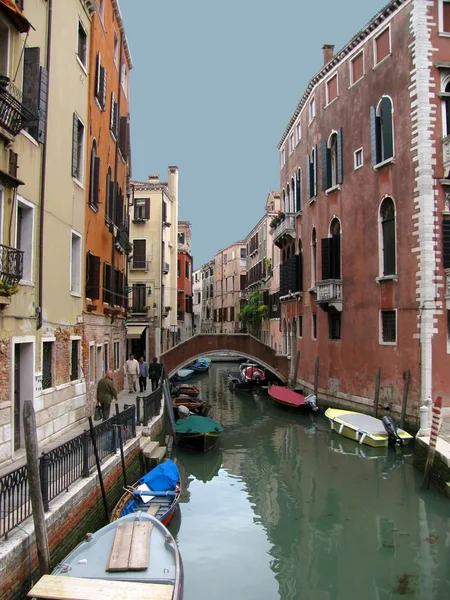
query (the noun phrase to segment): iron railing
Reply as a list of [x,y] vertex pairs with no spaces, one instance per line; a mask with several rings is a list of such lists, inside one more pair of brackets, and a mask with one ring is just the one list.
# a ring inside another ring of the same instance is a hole
[[[68,489],[72,484],[82,477],[88,477],[95,464],[95,458],[90,431],[85,431],[76,437],[47,452],[43,452],[40,458],[40,476],[44,510],[49,511],[49,502]],[[24,465],[0,478],[0,535],[6,539],[9,533],[18,525],[31,516],[31,506],[29,494],[27,466]],[[135,411],[135,405],[129,405],[120,413],[94,427],[94,432],[100,460],[114,454],[119,445],[118,427],[121,427],[122,438],[123,444],[136,436]]]
[[16,284],[23,278],[23,261],[24,251],[1,244],[0,245],[0,281],[5,284]]
[[147,427],[153,417],[159,414],[162,397],[162,384],[157,389],[147,396],[136,396],[137,423]]
[[16,136],[26,124],[35,119],[37,116],[22,104],[22,95],[19,89],[14,86],[8,78],[4,76],[0,76],[0,126],[10,133],[11,135]]

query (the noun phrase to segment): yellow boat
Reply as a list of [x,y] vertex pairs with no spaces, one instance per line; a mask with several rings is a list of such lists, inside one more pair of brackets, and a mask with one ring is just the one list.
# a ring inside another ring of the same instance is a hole
[[[353,440],[361,444],[365,444],[374,448],[387,446],[389,437],[387,432],[381,420],[358,412],[329,408],[325,411],[325,415],[330,421],[331,430],[345,437]],[[407,444],[414,438],[410,434],[401,429],[397,429],[397,435],[403,445]]]

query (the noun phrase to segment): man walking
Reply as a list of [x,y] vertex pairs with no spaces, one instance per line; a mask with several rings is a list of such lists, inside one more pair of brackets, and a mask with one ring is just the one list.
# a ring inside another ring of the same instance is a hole
[[101,405],[103,417],[103,421],[108,420],[110,413],[111,403],[115,400],[117,403],[117,393],[113,381],[113,371],[109,370],[102,379],[99,380],[97,387],[97,402]]
[[133,354],[130,354],[129,358],[126,362],[125,371],[127,375],[129,388],[129,393],[135,392],[137,391],[136,386],[137,377],[139,376],[139,362],[135,359]]
[[147,380],[149,373],[148,365],[144,358],[145,357],[141,357],[139,361],[139,381],[140,391],[141,393],[146,390]]
[[151,380],[152,390],[153,391],[157,389],[159,380],[160,380],[161,375],[162,371],[162,366],[158,361],[156,357],[155,357],[150,365],[149,370],[149,376]]

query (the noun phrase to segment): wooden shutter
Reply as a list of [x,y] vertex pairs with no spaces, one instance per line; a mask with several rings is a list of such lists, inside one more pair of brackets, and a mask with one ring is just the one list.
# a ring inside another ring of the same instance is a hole
[[99,299],[100,269],[100,257],[96,256],[89,252],[87,253],[86,272],[86,296],[92,300]]
[[93,169],[94,167],[93,180],[93,186],[94,186],[92,198],[93,204],[97,208],[99,204],[99,197],[100,175],[100,157],[96,156],[95,155]]
[[11,149],[9,151],[9,169],[8,171],[10,176],[17,178],[18,170],[18,154]]
[[444,269],[450,269],[450,220],[444,220],[442,224],[443,250],[443,265]]
[[97,53],[96,64],[95,85],[95,95],[99,101],[100,103],[100,81],[101,63],[101,59],[100,52]]
[[46,123],[47,119],[48,101],[48,71],[44,67],[40,67],[39,97],[38,106],[39,104],[39,111],[37,139],[40,143],[44,143],[45,141]]
[[382,137],[383,147],[382,151],[383,157],[383,161],[393,157],[393,135],[392,112],[392,104],[390,99],[384,96],[381,101],[381,121]]
[[105,261],[103,271],[103,295],[102,293],[103,299],[103,303],[110,304],[110,291],[111,287],[110,272],[110,265],[108,265]]
[[330,252],[330,279],[341,279],[341,235],[334,235],[331,239],[329,244]]
[[142,240],[133,240],[133,266],[136,268],[145,268],[146,254],[146,240],[144,239]]
[[301,292],[302,290],[303,292],[303,254],[301,251],[297,256],[297,291]]
[[330,279],[330,238],[325,238],[321,240],[321,246],[322,254],[321,258],[322,262],[322,280],[326,280]]
[[337,183],[342,185],[343,181],[343,139],[342,128],[339,128],[337,136]]
[[395,275],[395,265],[396,261],[395,252],[396,251],[395,244],[395,217],[382,222],[383,246],[383,275]]
[[378,153],[377,134],[376,111],[375,107],[371,106],[370,109],[370,115],[371,137],[371,143],[372,163],[372,167],[374,167],[380,162],[378,159]]
[[314,151],[313,172],[313,180],[314,178],[313,187],[313,196],[316,197],[318,192],[318,148],[316,144],[314,147]]
[[306,158],[306,164],[307,188],[308,200],[311,199],[311,163],[309,155],[307,155]]
[[108,203],[107,207],[106,212],[109,221],[112,221],[113,212],[114,200],[115,186],[115,182],[111,181],[110,180],[109,185]]
[[326,140],[322,140],[321,145],[322,169],[322,191],[326,191],[330,187],[329,182],[328,173],[329,175],[329,171],[328,156],[329,158],[328,148]]
[[101,66],[100,67],[100,72],[99,93],[99,97],[98,99],[101,106],[103,110],[105,109],[106,105],[106,101],[107,79],[107,73],[105,68]]
[[301,196],[301,170],[299,169],[297,173],[296,180],[296,212],[300,211],[302,207]]
[[145,198],[145,219],[149,220],[150,218],[150,198]]
[[110,130],[114,133],[115,112],[115,99],[114,92],[111,92],[111,98],[110,117]]
[[[37,114],[39,91],[39,86],[40,70],[39,66],[40,62],[40,47],[24,48],[23,79],[23,89],[22,94],[24,106],[33,113]],[[37,118],[27,124],[27,129],[29,133],[33,138],[37,139],[38,135],[38,122]]]
[[127,116],[120,117],[119,134],[119,146],[122,156],[126,161],[128,157],[129,143],[129,125]]
[[72,159],[72,176],[78,179],[78,172],[79,168],[78,161],[78,117],[74,112],[73,119],[73,136]]

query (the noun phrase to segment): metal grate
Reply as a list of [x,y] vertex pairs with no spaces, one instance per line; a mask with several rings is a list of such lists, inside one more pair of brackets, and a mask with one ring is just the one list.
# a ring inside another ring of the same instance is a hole
[[42,389],[47,389],[53,386],[53,342],[43,342],[42,351]]
[[382,342],[396,343],[396,310],[392,310],[388,311],[381,311],[382,336]]

